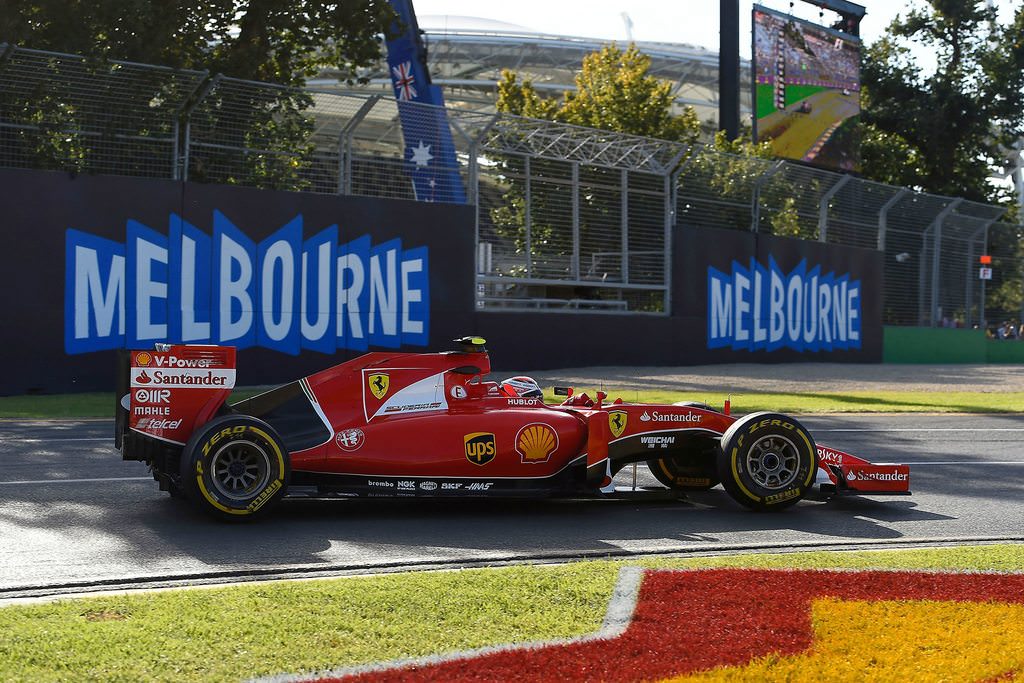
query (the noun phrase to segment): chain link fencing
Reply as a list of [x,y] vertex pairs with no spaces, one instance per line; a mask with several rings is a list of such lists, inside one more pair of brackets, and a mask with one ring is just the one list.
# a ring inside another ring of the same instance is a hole
[[[1021,318],[1024,253],[1021,248],[1022,227],[999,222],[1004,208],[918,192],[788,162],[727,154],[713,149],[501,114],[438,108],[365,93],[291,89],[192,71],[120,62],[100,61],[0,44],[0,166],[189,180],[285,190],[473,204],[477,211],[477,306],[483,310],[600,311],[606,313],[663,315],[669,313],[671,231],[696,227],[744,230],[877,250],[884,252],[883,322],[891,325],[972,326]],[[991,254],[992,281],[979,280],[979,256]]]

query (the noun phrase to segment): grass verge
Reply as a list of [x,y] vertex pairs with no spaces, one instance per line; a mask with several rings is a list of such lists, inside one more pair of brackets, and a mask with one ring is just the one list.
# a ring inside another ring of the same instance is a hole
[[[748,393],[732,395],[732,411],[739,414],[763,410],[772,410],[786,413],[887,412],[1024,413],[1024,392],[947,392],[941,393],[880,391],[876,392],[814,393]],[[114,395],[106,393],[84,393],[80,394],[0,397],[0,418],[112,418],[114,409]],[[617,395],[630,402],[657,403],[673,403],[679,401],[701,401],[720,408],[727,395],[712,393],[701,394],[651,390],[641,391],[608,389],[608,393],[613,400]],[[261,391],[257,389],[240,389],[232,394],[231,401],[241,400]],[[550,393],[544,399],[550,403],[561,402]],[[594,389],[585,389],[592,397],[595,393]]]
[[[570,637],[599,629],[622,560],[552,566],[531,566],[248,585],[213,589],[172,591],[67,600],[48,604],[19,605],[0,608],[0,681],[98,680],[103,681],[229,681],[284,672],[306,671],[497,644]],[[659,568],[756,567],[1024,571],[1024,545],[984,546],[886,551],[825,552],[697,558],[632,560],[627,563]]]

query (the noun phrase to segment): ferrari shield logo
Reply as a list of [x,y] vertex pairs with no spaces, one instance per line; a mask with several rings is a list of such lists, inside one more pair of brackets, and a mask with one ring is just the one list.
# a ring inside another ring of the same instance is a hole
[[386,374],[371,374],[368,378],[368,382],[369,388],[374,397],[381,400],[387,393],[389,388],[389,376]]
[[628,416],[626,412],[622,411],[610,411],[608,417],[610,430],[614,438],[618,438],[624,431],[626,427]]

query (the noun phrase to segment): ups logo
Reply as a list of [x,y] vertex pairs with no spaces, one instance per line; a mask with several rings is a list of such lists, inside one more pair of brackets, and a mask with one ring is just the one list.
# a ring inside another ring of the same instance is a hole
[[475,465],[484,465],[490,462],[495,456],[496,450],[495,441],[495,437],[493,433],[472,433],[464,436],[465,453],[468,460]]

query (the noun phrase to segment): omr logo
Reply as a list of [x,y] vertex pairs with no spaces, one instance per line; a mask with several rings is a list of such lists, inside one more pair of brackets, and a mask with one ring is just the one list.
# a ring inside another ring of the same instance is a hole
[[427,246],[405,249],[398,238],[374,246],[367,234],[339,244],[339,227],[333,224],[305,240],[301,213],[258,244],[219,211],[214,210],[210,235],[171,213],[165,235],[132,219],[126,222],[126,242],[120,243],[69,228],[65,235],[65,350],[70,355],[117,348],[144,347],[158,341],[225,344],[243,348],[257,346],[295,355],[306,349],[332,354],[338,349],[365,350],[371,345],[393,349],[405,345],[426,346],[429,335],[429,267]]

